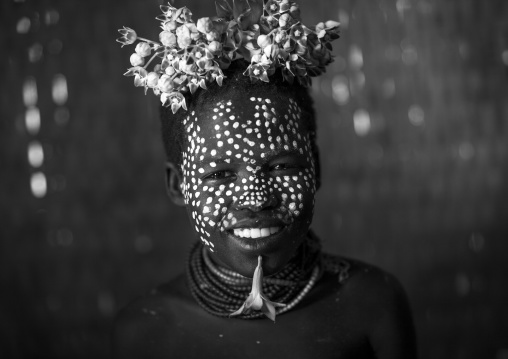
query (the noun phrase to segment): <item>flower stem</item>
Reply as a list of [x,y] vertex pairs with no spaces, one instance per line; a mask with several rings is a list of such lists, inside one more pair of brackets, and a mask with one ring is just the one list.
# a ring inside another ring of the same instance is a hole
[[150,40],[142,37],[138,37],[137,39],[150,43],[152,43],[160,46],[160,43],[159,43],[155,41]]
[[158,54],[159,53],[154,53],[147,63],[142,67],[145,69],[147,69],[148,66]]

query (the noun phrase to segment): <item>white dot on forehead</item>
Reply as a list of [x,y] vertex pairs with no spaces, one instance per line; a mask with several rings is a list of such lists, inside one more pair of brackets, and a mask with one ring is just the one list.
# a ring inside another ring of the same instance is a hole
[[251,101],[255,101],[257,99],[255,97],[251,97],[250,99]]

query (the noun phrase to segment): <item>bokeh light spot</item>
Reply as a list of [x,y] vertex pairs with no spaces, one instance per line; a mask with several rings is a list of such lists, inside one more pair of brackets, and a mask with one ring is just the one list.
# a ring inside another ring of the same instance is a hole
[[41,172],[37,172],[31,175],[31,190],[33,195],[37,198],[41,198],[45,196],[47,192],[47,185],[46,176]]
[[342,75],[338,75],[333,78],[332,83],[332,95],[335,102],[339,105],[344,105],[348,103],[350,96],[349,90],[348,79]]
[[354,123],[354,129],[357,135],[360,136],[364,136],[368,134],[371,128],[371,122],[369,112],[363,109],[359,109],[357,110],[356,110],[353,117]]
[[29,144],[28,149],[28,159],[31,166],[36,168],[40,167],[43,163],[44,159],[44,153],[43,148],[39,141],[33,141]]
[[53,80],[52,93],[53,101],[58,105],[62,105],[66,103],[68,96],[67,84],[65,76],[61,74],[58,74],[54,76]]
[[18,22],[16,26],[16,31],[21,34],[23,34],[27,33],[30,29],[31,25],[31,23],[30,19],[26,17],[22,17]]
[[424,125],[425,121],[425,116],[424,111],[420,106],[416,105],[413,105],[409,108],[408,113],[409,122],[415,126],[420,126]]
[[34,135],[38,133],[40,129],[41,123],[40,113],[38,108],[36,107],[30,107],[26,110],[25,115],[25,124],[28,132],[32,135]]

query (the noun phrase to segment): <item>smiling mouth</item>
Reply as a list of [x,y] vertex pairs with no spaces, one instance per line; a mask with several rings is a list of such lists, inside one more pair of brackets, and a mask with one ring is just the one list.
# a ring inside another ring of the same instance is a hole
[[265,228],[236,228],[233,230],[233,234],[238,237],[243,238],[262,238],[267,237],[280,231],[282,227],[269,227]]

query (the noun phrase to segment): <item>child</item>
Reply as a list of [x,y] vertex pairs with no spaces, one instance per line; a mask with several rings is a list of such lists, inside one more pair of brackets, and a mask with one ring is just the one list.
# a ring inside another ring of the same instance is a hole
[[[161,45],[141,42],[163,55],[162,64],[151,73],[145,72],[136,56],[129,74],[135,75],[135,84],[153,88],[167,106],[161,112],[163,138],[168,159],[167,168],[168,194],[174,203],[185,207],[199,240],[190,253],[186,273],[132,303],[118,315],[114,332],[114,353],[119,358],[175,357],[189,358],[416,358],[414,332],[408,302],[400,285],[393,277],[379,269],[355,260],[322,254],[317,237],[310,231],[315,195],[319,187],[319,157],[315,139],[316,123],[311,99],[306,88],[309,74],[318,75],[331,60],[329,42],[335,38],[337,25],[330,22],[318,26],[315,33],[301,25],[296,5],[286,0],[272,1],[237,1],[232,9],[224,1],[218,2],[219,19],[199,20],[197,26],[192,26],[188,10],[163,7]],[[129,43],[138,36],[126,27],[120,42]],[[149,55],[148,47],[137,46],[136,54],[142,58]]]

